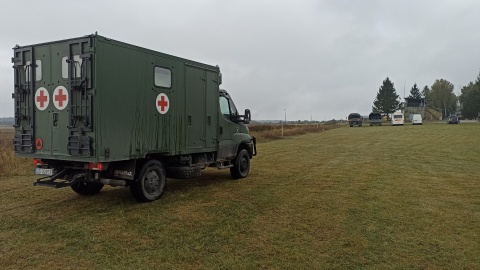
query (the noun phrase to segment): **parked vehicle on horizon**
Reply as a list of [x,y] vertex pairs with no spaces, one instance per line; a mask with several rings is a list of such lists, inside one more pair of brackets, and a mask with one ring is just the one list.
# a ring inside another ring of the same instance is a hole
[[423,123],[422,116],[419,114],[413,114],[412,117],[412,124],[415,125],[422,125]]
[[451,124],[459,124],[460,122],[460,121],[456,115],[450,115],[448,118],[448,122],[446,123]]
[[352,127],[355,125],[361,127],[363,122],[363,117],[358,113],[351,113],[350,115],[349,113],[348,120],[349,126]]
[[398,125],[404,125],[404,117],[403,113],[399,112],[396,112],[392,114],[392,124],[393,126]]
[[382,117],[381,113],[375,112],[373,112],[369,114],[369,122],[370,126],[376,125],[381,126],[382,124]]

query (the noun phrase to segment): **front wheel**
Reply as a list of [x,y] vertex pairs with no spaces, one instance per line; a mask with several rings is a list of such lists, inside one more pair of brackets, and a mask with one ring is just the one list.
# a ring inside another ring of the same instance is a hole
[[247,151],[248,150],[243,149],[238,152],[237,156],[234,161],[234,166],[230,168],[230,171],[232,178],[237,179],[244,178],[248,176],[250,168],[250,157]]
[[150,202],[159,199],[162,195],[165,189],[166,181],[166,177],[165,170],[163,166],[159,161],[155,160],[151,160],[144,164],[139,174],[137,179],[131,184],[130,189],[133,196],[137,201],[142,202]]
[[76,182],[71,185],[71,189],[77,193],[77,194],[84,195],[93,195],[99,193],[101,189],[102,189],[104,185],[99,183],[77,181],[79,182]]

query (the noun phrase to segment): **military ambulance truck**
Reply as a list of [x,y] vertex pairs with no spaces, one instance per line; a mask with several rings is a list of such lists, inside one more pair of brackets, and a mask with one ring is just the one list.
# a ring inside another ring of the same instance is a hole
[[219,87],[223,80],[219,67],[200,63],[131,45],[95,34],[82,37],[27,46],[16,46],[13,50],[15,122],[14,149],[17,157],[33,158],[35,173],[42,176],[33,185],[59,188],[69,186],[80,195],[92,195],[98,193],[104,185],[129,187],[133,196],[140,202],[153,201],[161,197],[165,189],[166,178],[186,179],[199,176],[205,167],[229,168],[234,179],[247,177],[250,169],[250,160],[256,153],[256,140],[249,135],[247,124],[251,118],[249,109],[240,115],[230,95]]

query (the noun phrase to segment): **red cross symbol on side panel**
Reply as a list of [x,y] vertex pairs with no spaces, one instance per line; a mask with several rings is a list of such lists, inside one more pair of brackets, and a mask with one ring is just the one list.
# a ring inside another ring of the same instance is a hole
[[62,110],[66,108],[68,104],[69,96],[68,98],[68,93],[67,89],[63,86],[57,86],[54,91],[53,94],[53,101],[54,105],[58,110]]
[[164,114],[168,112],[170,105],[170,103],[167,95],[163,93],[161,93],[157,96],[156,101],[156,107],[160,114]]
[[37,89],[35,93],[35,104],[37,108],[37,109],[42,111],[46,109],[48,107],[49,101],[49,94],[45,87],[41,87]]

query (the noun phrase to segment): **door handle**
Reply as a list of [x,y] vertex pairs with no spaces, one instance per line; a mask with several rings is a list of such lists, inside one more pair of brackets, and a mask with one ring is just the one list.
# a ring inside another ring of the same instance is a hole
[[58,112],[54,112],[53,115],[53,126],[56,127],[58,126]]

